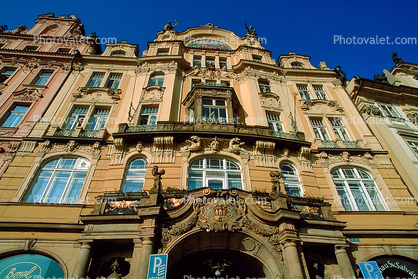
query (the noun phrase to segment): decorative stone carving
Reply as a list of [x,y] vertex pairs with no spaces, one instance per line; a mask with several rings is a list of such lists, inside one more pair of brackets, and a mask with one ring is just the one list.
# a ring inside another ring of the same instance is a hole
[[76,93],[73,93],[73,97],[74,97],[73,101],[81,101],[94,103],[98,102],[113,103],[117,103],[118,99],[120,101],[121,89],[115,89],[96,87],[98,88],[92,87],[80,87]]
[[216,137],[212,139],[211,138],[209,146],[212,151],[215,152],[219,152],[221,148],[221,141]]
[[204,197],[202,200],[201,212],[199,218],[197,222],[197,226],[204,229],[208,232],[213,231],[215,232],[220,231],[234,231],[240,229],[242,225],[241,224],[242,217],[245,215],[246,207],[244,200],[240,199],[236,200],[231,197],[232,201],[221,197],[217,197],[210,199]]
[[241,142],[241,140],[237,137],[232,139],[231,139],[229,143],[229,151],[236,154],[240,154],[241,150],[242,150],[241,146],[245,144],[245,142]]
[[135,150],[140,153],[142,152],[144,148],[143,143],[142,141],[138,141],[135,147]]
[[151,172],[154,177],[154,181],[153,186],[151,189],[151,192],[154,192],[161,193],[162,189],[162,184],[161,179],[162,181],[162,175],[166,174],[164,169],[158,170],[158,166],[156,165],[154,165]]
[[207,79],[217,79],[226,78],[235,79],[238,77],[235,73],[220,69],[213,69],[198,67],[196,66],[186,71],[184,75],[185,77],[190,76],[199,77]]
[[141,96],[140,102],[143,103],[147,103],[162,102],[163,98],[164,90],[165,89],[164,87],[156,86],[152,86],[144,88],[143,92]]
[[151,163],[157,164],[160,163],[174,163],[174,137],[172,136],[167,136],[163,137],[154,137],[154,141],[153,145]]
[[92,147],[92,155],[100,155],[101,150],[101,146],[100,142],[95,142]]
[[76,148],[78,145],[78,143],[74,140],[70,140],[67,145],[67,151],[70,152],[74,152]]
[[418,122],[418,112],[410,112],[406,114],[407,117],[413,124],[417,124]]
[[271,195],[273,196],[280,192],[281,192],[280,185],[280,178],[282,177],[281,170],[277,170],[269,173],[269,174],[271,178],[272,186],[272,190]]
[[36,141],[23,141],[20,147],[17,152],[18,155],[20,155],[24,156],[32,153],[36,146]]
[[250,220],[249,216],[244,216],[244,217],[242,221],[242,226],[264,237],[273,247],[273,248],[276,252],[280,252],[281,251],[279,239],[279,227],[275,226],[268,226],[260,224],[256,224],[255,222]]
[[319,64],[319,68],[322,69],[329,69],[326,63],[327,62],[321,61]]
[[256,166],[261,167],[274,167],[276,166],[277,158],[274,153],[275,149],[275,143],[273,142],[260,141],[256,141],[255,148],[254,157]]
[[194,152],[200,150],[202,144],[201,141],[200,137],[196,136],[191,136],[190,139],[186,140],[186,144],[187,142],[189,145],[182,148],[181,147],[181,151],[190,151]]
[[136,214],[140,205],[140,200],[128,201],[122,200],[124,201],[108,201],[105,209],[104,214]]
[[383,115],[382,111],[376,106],[374,105],[366,105],[365,107],[364,105],[360,111],[361,113],[370,115],[374,116],[378,116],[382,117]]
[[17,128],[0,128],[0,136],[12,136],[17,130]]
[[260,102],[262,106],[262,107],[266,108],[270,110],[276,111],[280,111],[282,107],[281,104],[279,96],[276,94],[267,92],[265,93],[260,94]]
[[114,143],[112,147],[110,147],[111,161],[110,165],[118,165],[122,164],[125,152],[124,153],[125,146],[123,138],[115,138],[114,141]]
[[14,99],[18,100],[27,101],[35,101],[43,97],[42,94],[44,90],[45,89],[35,88],[22,88],[24,89],[14,92],[13,95]]
[[51,144],[50,140],[48,140],[44,141],[41,145],[41,149],[40,152],[46,152],[51,148]]
[[137,68],[139,69],[137,71],[140,75],[140,73],[157,72],[171,73],[175,73],[176,72],[178,67],[177,62],[173,61],[169,62],[171,63],[166,63],[158,62],[160,63],[151,64],[147,62],[145,62]]

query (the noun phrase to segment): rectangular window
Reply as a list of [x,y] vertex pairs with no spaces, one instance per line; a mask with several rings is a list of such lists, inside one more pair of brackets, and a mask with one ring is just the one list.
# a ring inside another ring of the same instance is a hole
[[400,116],[393,105],[389,104],[379,104],[383,111],[384,111],[385,115],[389,117],[393,117],[400,118]]
[[88,110],[88,108],[84,107],[75,107],[72,112],[70,116],[68,118],[65,124],[65,129],[69,129],[71,130],[76,128],[82,126]]
[[27,46],[22,50],[27,51],[36,51],[38,48],[38,46]]
[[201,56],[194,56],[193,62],[193,66],[201,67]]
[[418,142],[411,141],[407,141],[408,144],[415,154],[417,157],[418,155]]
[[215,58],[211,57],[206,57],[206,67],[209,67],[209,65],[213,65],[211,66],[215,67]]
[[260,80],[258,81],[259,85],[259,88],[261,93],[271,92],[271,90],[269,82],[266,80]]
[[310,119],[311,124],[313,128],[316,138],[320,138],[322,140],[329,140],[329,137],[326,128],[323,123],[322,119]]
[[156,120],[158,115],[158,107],[143,107],[141,112],[141,116],[140,125],[148,125],[152,126],[156,124]]
[[192,79],[192,88],[197,85],[201,83],[201,80],[197,79]]
[[267,117],[268,123],[272,131],[272,132],[276,133],[280,133],[284,131],[283,130],[282,124],[280,118],[280,116],[276,114],[267,113],[266,115]]
[[158,55],[169,55],[169,49],[167,48],[160,48],[162,49],[158,49],[157,54]]
[[223,69],[227,69],[227,59],[225,58],[220,58],[219,62],[220,64],[220,68]]
[[14,105],[14,106],[8,114],[7,118],[6,118],[2,124],[2,127],[17,127],[20,122],[26,113],[29,107],[29,105]]
[[13,73],[15,72],[16,68],[6,68],[2,70],[0,74],[0,83],[3,83],[10,78]]
[[106,84],[106,87],[112,89],[117,89],[122,75],[120,74],[112,74],[112,72],[109,76],[108,80]]
[[307,86],[304,86],[298,85],[298,90],[303,101],[304,100],[311,100],[310,92],[309,91]]
[[342,119],[329,119],[334,132],[337,138],[339,138],[344,141],[350,141],[350,137],[349,137],[347,132],[341,120]]
[[51,76],[52,74],[52,72],[43,71],[38,77],[35,83],[35,85],[41,86],[45,86],[45,85]]
[[90,120],[89,124],[88,125],[87,130],[99,130],[105,126],[108,117],[109,111],[109,109],[105,108],[96,108],[94,113]]
[[221,81],[221,85],[222,84],[227,87],[230,87],[230,82],[228,81]]
[[318,99],[327,100],[328,100],[328,98],[325,92],[323,87],[321,86],[313,86],[314,89],[317,97]]
[[253,61],[260,62],[262,62],[262,56],[256,55],[252,55],[253,59]]
[[104,77],[104,74],[102,73],[93,73],[93,74],[88,85],[88,87],[100,87],[101,82]]
[[202,119],[204,122],[221,123],[226,123],[227,121],[226,105],[226,101],[221,99],[217,99],[203,98],[202,101]]
[[62,54],[69,54],[71,50],[72,49],[66,48],[59,48],[57,51],[57,53]]

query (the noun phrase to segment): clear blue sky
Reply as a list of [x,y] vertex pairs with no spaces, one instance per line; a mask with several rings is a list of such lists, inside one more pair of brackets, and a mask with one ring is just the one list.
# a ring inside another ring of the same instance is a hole
[[[356,75],[372,79],[375,73],[381,74],[383,69],[391,69],[394,65],[391,59],[393,49],[406,62],[418,63],[418,44],[396,45],[394,42],[397,37],[414,37],[418,40],[417,20],[418,10],[418,1],[402,0],[394,1],[380,0],[344,1],[332,0],[317,1],[299,0],[243,1],[161,0],[96,1],[86,0],[52,0],[30,1],[2,1],[1,8],[0,25],[5,24],[14,29],[22,23],[31,28],[39,14],[54,13],[56,17],[67,13],[72,14],[81,19],[85,26],[86,34],[96,31],[99,37],[116,37],[118,41],[126,40],[130,43],[138,44],[141,52],[147,47],[147,42],[155,39],[156,33],[164,27],[168,20],[174,21],[175,17],[180,25],[174,30],[183,31],[189,27],[204,25],[209,22],[221,28],[228,29],[241,36],[245,34],[244,20],[253,25],[260,37],[266,38],[267,42],[264,47],[272,52],[272,56],[276,59],[281,54],[286,54],[290,51],[310,56],[313,65],[317,67],[320,61],[325,61],[331,69],[339,64],[350,78]],[[344,38],[361,37],[390,37],[391,45],[385,44],[334,44],[334,36],[340,35]]]

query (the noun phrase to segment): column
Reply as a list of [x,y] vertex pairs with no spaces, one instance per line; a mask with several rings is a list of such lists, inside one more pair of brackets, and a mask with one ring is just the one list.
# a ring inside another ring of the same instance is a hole
[[352,267],[351,262],[344,246],[340,246],[336,245],[335,248],[335,253],[339,268],[341,273],[341,277],[346,278],[356,278],[354,271]]
[[76,279],[85,278],[85,276],[90,260],[91,250],[91,246],[89,242],[83,242],[81,246],[79,255],[77,261],[76,265],[73,272],[72,278]]
[[142,246],[141,257],[139,263],[138,279],[146,279],[148,270],[150,256],[152,252],[153,248],[153,242],[151,238],[149,237],[145,237],[142,242]]
[[286,241],[283,246],[284,246],[284,258],[288,271],[291,276],[291,278],[298,279],[302,279],[304,278],[302,270],[302,268],[299,257],[296,243],[293,241]]
[[136,279],[138,275],[139,271],[139,265],[141,257],[142,249],[142,240],[138,239],[134,239],[133,241],[134,245],[130,270],[128,279]]

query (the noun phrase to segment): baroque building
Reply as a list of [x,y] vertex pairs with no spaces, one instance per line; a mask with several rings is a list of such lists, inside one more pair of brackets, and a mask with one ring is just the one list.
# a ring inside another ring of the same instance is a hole
[[[23,272],[43,277],[147,278],[150,254],[168,254],[168,278],[230,277],[253,278],[360,278],[359,262],[377,261],[384,276],[416,278],[418,273],[417,206],[407,187],[390,160],[390,150],[381,144],[365,122],[353,121],[362,117],[345,89],[346,82],[340,69],[329,69],[324,61],[317,68],[311,64],[310,57],[291,52],[275,61],[261,43],[251,25],[243,37],[210,24],[177,32],[169,22],[140,56],[138,46],[125,42],[106,44],[102,53],[96,45],[88,45],[77,53],[74,48],[66,57],[70,66],[59,81],[52,82],[53,94],[44,97],[41,116],[28,128],[0,180],[0,278]],[[57,22],[67,22],[68,17],[42,16]],[[9,96],[19,89],[11,79]],[[5,58],[1,57],[1,69],[8,68]],[[30,117],[28,111],[20,120]]]

